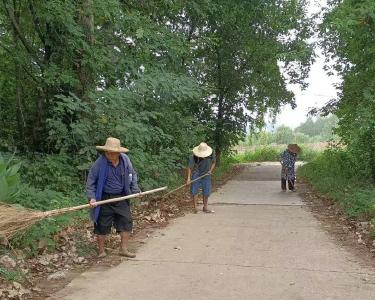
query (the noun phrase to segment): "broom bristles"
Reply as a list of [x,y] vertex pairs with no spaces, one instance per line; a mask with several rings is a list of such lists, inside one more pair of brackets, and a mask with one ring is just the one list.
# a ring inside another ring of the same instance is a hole
[[[49,211],[42,212],[28,209],[21,207],[17,207],[6,204],[0,202],[0,241],[3,237],[3,239],[8,240],[14,236],[18,232],[22,231],[26,229],[32,225],[43,219],[87,208],[91,208],[89,204],[80,205],[72,207],[57,209]],[[167,189],[167,186],[122,197],[105,200],[98,202],[98,206],[99,205],[121,201],[127,199],[139,197],[149,194],[161,191]]]
[[8,240],[12,237],[18,232],[26,229],[40,220],[44,218],[41,212],[31,210],[12,206],[6,204],[0,203],[0,238]]

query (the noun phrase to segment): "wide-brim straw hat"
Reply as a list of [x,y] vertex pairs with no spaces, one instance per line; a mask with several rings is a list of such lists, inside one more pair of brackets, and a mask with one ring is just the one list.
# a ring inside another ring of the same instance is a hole
[[297,144],[289,144],[287,148],[290,152],[294,153],[298,153],[302,150],[301,149]]
[[114,152],[123,153],[125,153],[129,151],[127,148],[121,146],[121,143],[119,139],[111,137],[108,137],[104,146],[96,146],[96,148],[97,150]]
[[213,151],[213,149],[205,143],[203,141],[200,145],[193,148],[193,154],[198,157],[203,158],[207,157],[211,155]]

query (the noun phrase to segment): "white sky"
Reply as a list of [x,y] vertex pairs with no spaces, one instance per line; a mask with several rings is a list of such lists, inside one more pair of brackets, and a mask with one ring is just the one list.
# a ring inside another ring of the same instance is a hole
[[[337,92],[333,84],[340,82],[338,76],[328,76],[323,69],[324,63],[324,57],[319,48],[317,52],[316,62],[312,65],[309,78],[308,79],[309,86],[306,90],[301,91],[298,86],[289,85],[289,89],[295,93],[297,107],[293,111],[290,106],[290,105],[283,107],[281,112],[277,117],[275,127],[282,125],[285,125],[294,128],[306,120],[308,111],[313,107],[321,107],[331,99],[336,97]],[[313,0],[309,8],[309,13],[314,13],[319,11],[322,5],[325,5],[326,0]]]

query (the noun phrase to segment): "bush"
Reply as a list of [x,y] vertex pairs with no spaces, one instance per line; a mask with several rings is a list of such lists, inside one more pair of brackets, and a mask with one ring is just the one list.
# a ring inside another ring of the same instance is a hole
[[[255,150],[247,152],[243,154],[237,155],[236,158],[240,162],[246,163],[247,162],[273,161],[279,161],[282,151],[284,151],[284,147],[277,146],[277,147],[266,146],[264,147],[255,148]],[[302,150],[297,157],[298,160],[303,161],[310,161],[316,158],[322,151],[308,148],[309,147],[302,146]]]
[[18,192],[19,188],[20,181],[18,171],[20,167],[20,164],[11,165],[11,159],[5,160],[0,154],[0,201],[9,201],[15,197]]
[[366,219],[375,218],[375,186],[370,183],[369,176],[364,177],[360,166],[355,163],[357,159],[350,151],[341,149],[330,149],[319,155],[311,162],[303,166],[298,169],[298,175],[306,179],[319,191],[326,194],[340,204],[349,216]]
[[34,158],[25,157],[21,159],[22,165],[21,171],[22,175],[22,180],[33,187],[44,190],[45,189],[57,191],[66,194],[76,194],[83,191],[84,183],[84,179],[80,176],[80,172],[77,168],[74,160],[68,156],[63,154],[53,154],[49,155],[45,154],[40,154],[33,157]]
[[323,152],[321,150],[317,150],[306,147],[302,145],[302,147],[301,145],[302,150],[298,155],[297,159],[301,161],[303,161],[308,162],[313,160],[318,157],[319,154]]
[[213,173],[213,178],[215,179],[219,179],[233,167],[233,165],[239,162],[235,157],[231,156],[223,156],[225,157],[221,157],[220,163],[218,164]]
[[[11,239],[12,247],[24,249],[27,255],[32,256],[37,254],[39,242],[51,249],[55,247],[55,242],[52,236],[74,222],[77,218],[81,220],[88,219],[88,211],[83,210],[78,212],[66,214],[57,217],[45,219],[32,226],[24,232],[21,232]],[[8,202],[14,204],[20,205],[27,208],[43,211],[66,207],[74,206],[86,203],[84,193],[77,197],[64,195],[63,193],[48,189],[39,189],[22,183],[19,194]]]
[[237,155],[237,157],[238,161],[244,163],[249,162],[270,161],[279,161],[280,154],[279,150],[273,147],[267,147],[256,148],[254,151],[247,152],[243,154]]
[[56,245],[56,243],[53,237],[56,233],[71,225],[76,222],[78,222],[78,224],[82,224],[85,219],[87,219],[88,213],[87,211],[80,211],[78,212],[70,213],[62,215],[57,217],[45,219],[32,226],[24,232],[20,232],[12,238],[11,243],[12,247],[17,248],[22,248],[27,256],[32,256],[37,255],[40,244],[49,249],[53,249]]
[[48,189],[43,190],[32,187],[24,184],[20,186],[20,190],[19,194],[10,201],[8,201],[9,203],[18,204],[24,207],[43,211],[72,206],[82,204],[87,202],[83,193],[77,196],[67,196],[60,192]]
[[[42,156],[31,162],[23,158],[13,159],[20,161],[12,166],[10,158],[6,160],[0,155],[0,200],[8,203],[42,211],[78,205],[86,202],[84,195],[82,192],[83,182],[77,177],[77,171],[65,156]],[[87,218],[87,212],[82,211],[80,212],[63,215],[59,217],[44,220],[32,226],[28,230],[17,235],[11,241],[13,247],[24,248],[29,255],[37,254],[38,245],[41,241],[46,247],[54,247],[55,243],[53,239],[54,234],[70,224],[78,217],[80,219]],[[2,277],[12,277],[15,273],[0,270]],[[22,170],[22,179],[29,182],[28,184],[20,182],[19,170]]]

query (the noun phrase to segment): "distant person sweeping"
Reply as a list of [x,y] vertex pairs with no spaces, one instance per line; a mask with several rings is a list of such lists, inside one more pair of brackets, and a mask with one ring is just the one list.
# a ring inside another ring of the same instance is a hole
[[301,148],[296,144],[289,144],[286,150],[281,154],[280,158],[280,162],[282,166],[281,173],[281,187],[282,191],[286,191],[287,187],[287,182],[288,184],[288,189],[294,192],[296,191],[295,186],[295,178],[296,180],[295,171],[295,164],[297,156],[297,155],[301,150]]
[[[207,145],[207,144],[202,142],[199,146],[193,148],[193,155],[190,157],[189,164],[187,180],[187,185],[193,180],[197,181],[191,182],[191,193],[195,211],[197,211],[197,196],[200,189],[202,189],[203,199],[203,212],[207,213],[211,213],[215,212],[209,209],[208,208],[208,199],[210,195],[211,191],[211,174],[215,167],[216,162],[216,158],[212,148]],[[197,180],[198,177],[203,177]]]
[[94,232],[97,236],[98,245],[100,258],[106,256],[105,247],[105,236],[109,234],[113,225],[121,237],[121,242],[119,254],[126,257],[134,258],[136,255],[128,251],[128,242],[133,226],[133,222],[130,209],[130,204],[128,200],[99,206],[96,205],[97,201],[119,197],[140,192],[137,182],[137,175],[128,156],[124,153],[129,150],[121,146],[120,140],[115,138],[108,137],[104,146],[96,146],[97,149],[104,152],[94,163],[90,170],[87,180],[86,186],[87,194],[90,204],[93,208],[92,213],[92,218],[94,222]]

